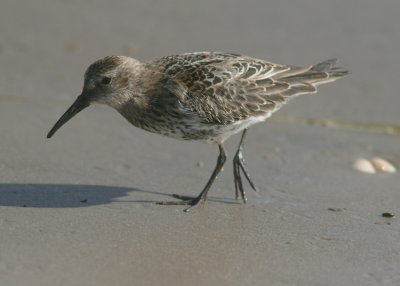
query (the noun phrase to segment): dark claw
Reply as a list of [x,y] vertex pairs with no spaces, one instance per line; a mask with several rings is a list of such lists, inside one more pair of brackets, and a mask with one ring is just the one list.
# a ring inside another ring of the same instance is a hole
[[173,194],[172,196],[175,198],[180,199],[180,201],[166,201],[156,202],[156,204],[161,205],[184,205],[189,206],[188,208],[184,209],[184,212],[188,212],[189,211],[194,207],[195,207],[205,202],[205,199],[201,197],[203,196],[193,197],[183,195]]

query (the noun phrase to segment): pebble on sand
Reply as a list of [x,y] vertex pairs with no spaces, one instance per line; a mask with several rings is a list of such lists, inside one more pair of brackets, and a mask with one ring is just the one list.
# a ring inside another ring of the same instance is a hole
[[370,161],[364,158],[359,158],[354,161],[353,166],[354,169],[359,171],[363,173],[371,174],[375,174],[376,172],[375,168],[374,167]]
[[391,163],[384,159],[377,157],[374,158],[370,160],[373,166],[377,171],[389,173],[394,173],[396,172],[396,168]]
[[386,160],[378,157],[375,157],[370,160],[363,158],[359,158],[354,161],[353,166],[354,169],[364,173],[373,174],[374,174],[378,172],[391,173],[395,173],[396,171],[396,167],[392,164]]

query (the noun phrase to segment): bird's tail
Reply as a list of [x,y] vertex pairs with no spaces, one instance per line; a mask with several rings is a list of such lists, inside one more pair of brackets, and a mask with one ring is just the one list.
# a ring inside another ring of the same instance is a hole
[[332,81],[334,81],[348,74],[348,71],[340,67],[336,67],[335,64],[337,63],[337,59],[330,59],[315,65],[311,67],[310,72],[308,75],[306,72],[305,76],[309,76],[314,79],[313,83],[320,84]]
[[334,67],[338,59],[330,59],[315,65],[304,68],[293,67],[289,70],[278,75],[278,80],[286,83],[290,85],[290,89],[282,94],[288,97],[306,93],[313,93],[317,91],[316,87],[321,84],[332,82],[348,74],[348,71],[343,69],[339,67]]

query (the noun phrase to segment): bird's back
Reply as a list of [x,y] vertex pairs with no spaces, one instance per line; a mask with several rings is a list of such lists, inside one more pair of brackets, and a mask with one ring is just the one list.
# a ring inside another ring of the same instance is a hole
[[329,60],[313,66],[301,67],[282,65],[276,64],[266,61],[228,53],[217,53],[205,52],[201,53],[183,54],[164,58],[168,89],[179,97],[183,103],[203,117],[206,122],[217,124],[229,124],[238,120],[275,111],[291,98],[300,94],[316,92],[317,85],[335,80],[347,74],[347,71],[334,67],[336,60]]
[[154,68],[161,69],[163,92],[155,97],[153,112],[166,115],[164,117],[174,117],[166,124],[176,124],[180,130],[175,130],[175,136],[168,131],[165,135],[186,139],[203,140],[208,141],[214,137],[224,140],[231,135],[257,122],[264,120],[280,108],[292,98],[300,94],[315,93],[318,85],[335,80],[346,75],[347,71],[334,67],[336,60],[329,60],[313,66],[301,67],[281,65],[262,60],[230,53],[203,52],[197,53],[183,54],[161,58],[148,63],[149,69]]

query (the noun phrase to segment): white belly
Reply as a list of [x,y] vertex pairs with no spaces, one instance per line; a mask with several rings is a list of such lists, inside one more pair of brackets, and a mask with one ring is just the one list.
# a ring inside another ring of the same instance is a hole
[[198,122],[189,123],[186,127],[181,126],[174,128],[173,133],[172,131],[164,133],[163,135],[173,138],[181,140],[193,140],[200,141],[208,143],[222,143],[231,136],[238,133],[254,124],[265,121],[269,116],[270,118],[271,112],[263,116],[254,117],[247,119],[238,121],[234,123],[227,125],[214,125],[198,124]]

